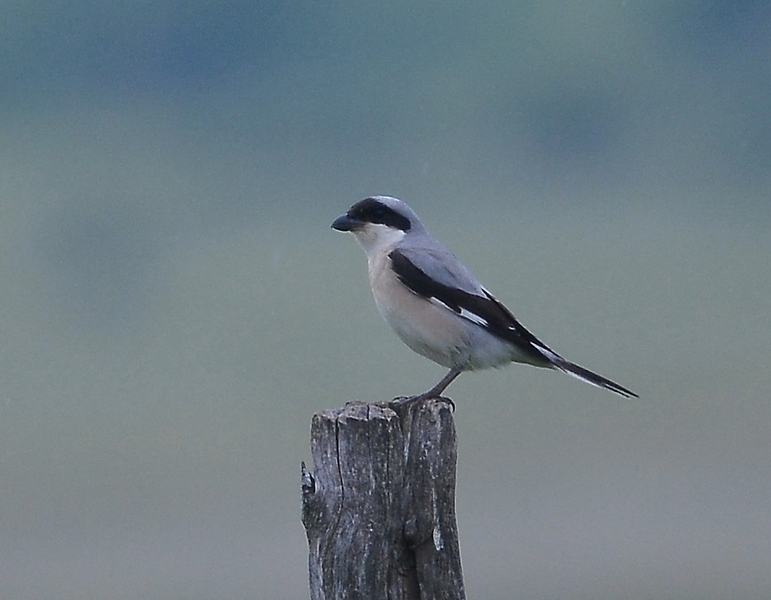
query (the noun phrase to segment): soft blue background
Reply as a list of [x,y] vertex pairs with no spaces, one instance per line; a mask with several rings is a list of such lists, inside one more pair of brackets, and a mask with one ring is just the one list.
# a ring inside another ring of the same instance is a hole
[[386,193],[407,199],[427,224],[535,334],[568,357],[641,393],[641,400],[627,401],[564,376],[522,366],[461,377],[452,388],[460,446],[457,505],[468,597],[484,599],[758,599],[771,597],[771,85],[771,7],[762,1],[605,0],[453,3],[293,1],[6,2],[0,12],[0,596],[14,600],[307,598],[306,544],[299,518],[299,463],[307,458],[311,414],[355,399],[379,400],[427,389],[444,371],[403,347],[378,317],[366,284],[364,256],[351,238],[329,230],[331,220],[367,194]]

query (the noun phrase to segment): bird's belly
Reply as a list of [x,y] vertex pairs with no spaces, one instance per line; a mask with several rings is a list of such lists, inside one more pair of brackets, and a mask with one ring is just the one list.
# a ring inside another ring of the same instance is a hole
[[[475,370],[502,366],[516,360],[511,345],[490,334],[474,323],[463,320],[443,308],[438,308],[418,296],[417,300],[429,306],[419,324],[403,319],[401,313],[381,311],[385,319],[406,345],[416,352],[448,368],[458,366],[466,370]],[[424,325],[432,322],[430,326]]]
[[389,269],[372,269],[370,273],[374,299],[382,316],[406,345],[414,351],[447,368],[458,366],[468,370],[496,367],[512,361],[512,346],[490,334],[478,325],[462,318],[457,314],[412,292],[402,285]]
[[[414,314],[420,315],[417,319],[405,319],[402,311],[394,310],[378,305],[382,316],[404,343],[414,351],[445,367],[450,367],[467,363],[466,350],[468,343],[462,332],[450,322],[444,320],[432,310],[423,310],[424,306],[416,305]],[[428,303],[416,296],[419,303]]]

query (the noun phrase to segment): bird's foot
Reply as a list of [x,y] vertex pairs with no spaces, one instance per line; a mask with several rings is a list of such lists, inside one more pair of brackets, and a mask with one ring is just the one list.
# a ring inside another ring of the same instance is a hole
[[396,397],[388,403],[390,407],[395,407],[402,408],[415,403],[424,402],[430,400],[437,400],[445,402],[449,404],[453,412],[455,412],[455,405],[452,399],[444,396],[433,394],[430,391],[422,394],[411,396],[400,396]]

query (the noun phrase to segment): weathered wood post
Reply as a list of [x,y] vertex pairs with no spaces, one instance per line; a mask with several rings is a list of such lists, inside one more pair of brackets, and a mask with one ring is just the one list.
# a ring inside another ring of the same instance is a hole
[[302,465],[302,518],[309,544],[310,591],[312,600],[366,599],[377,600],[460,600],[465,599],[455,513],[455,489],[457,446],[455,428],[449,401],[437,399],[403,405],[351,403],[340,409],[323,411],[314,415],[311,428],[311,453],[314,464],[313,475]]

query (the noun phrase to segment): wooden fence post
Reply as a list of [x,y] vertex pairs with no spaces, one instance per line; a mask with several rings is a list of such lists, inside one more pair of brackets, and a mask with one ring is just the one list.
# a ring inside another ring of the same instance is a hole
[[465,600],[455,513],[455,490],[457,447],[455,428],[449,402],[438,399],[404,405],[351,403],[342,408],[315,413],[311,427],[311,453],[314,465],[313,475],[302,464],[302,518],[309,544],[310,595],[312,600],[368,599],[375,600]]

